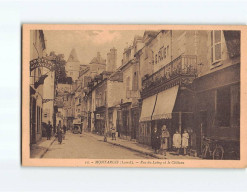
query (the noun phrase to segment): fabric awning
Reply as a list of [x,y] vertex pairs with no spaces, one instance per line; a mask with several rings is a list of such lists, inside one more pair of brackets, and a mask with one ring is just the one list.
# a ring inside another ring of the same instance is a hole
[[156,100],[156,96],[158,95],[155,95],[151,96],[143,100],[142,109],[140,118],[140,122],[151,121],[151,118],[155,104]]
[[167,119],[171,119],[172,117],[172,113],[175,103],[179,87],[178,85],[166,90],[159,93],[158,92],[157,100],[152,118],[152,120]]

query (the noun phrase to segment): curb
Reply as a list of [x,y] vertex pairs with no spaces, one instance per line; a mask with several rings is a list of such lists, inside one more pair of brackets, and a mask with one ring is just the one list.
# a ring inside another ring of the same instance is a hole
[[[115,143],[106,141],[105,143],[111,144],[117,146],[122,147],[128,149],[132,151],[138,152],[158,159],[165,159],[167,158],[162,158],[152,153],[148,152],[144,152],[140,150],[136,149],[133,148],[128,146],[122,145],[118,143]],[[97,137],[95,136],[94,136],[89,133],[88,135],[90,135],[92,137]]]
[[40,156],[40,158],[43,158],[45,154],[46,154],[53,143],[55,142],[56,138],[54,138],[52,142],[50,144]]
[[130,147],[115,143],[109,142],[105,142],[107,143],[118,146],[128,149],[132,151],[138,152],[152,157],[159,159],[165,159],[167,158],[162,158],[154,154],[148,152],[144,152],[140,150],[136,149]]

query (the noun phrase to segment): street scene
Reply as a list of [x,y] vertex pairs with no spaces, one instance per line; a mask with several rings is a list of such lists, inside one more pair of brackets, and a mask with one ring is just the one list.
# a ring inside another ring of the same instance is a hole
[[81,30],[30,30],[30,37],[30,144],[30,158],[63,159],[163,159],[224,160],[240,160],[240,31],[225,30]]

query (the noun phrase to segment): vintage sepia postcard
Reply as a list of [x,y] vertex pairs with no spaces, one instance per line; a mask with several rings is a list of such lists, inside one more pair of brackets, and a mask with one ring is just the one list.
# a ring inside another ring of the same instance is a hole
[[152,167],[163,168],[168,167],[185,168],[243,168],[247,166],[247,145],[246,104],[247,84],[246,80],[247,70],[247,30],[247,26],[175,25],[85,25],[23,24],[22,30],[22,166],[62,166],[85,167]]

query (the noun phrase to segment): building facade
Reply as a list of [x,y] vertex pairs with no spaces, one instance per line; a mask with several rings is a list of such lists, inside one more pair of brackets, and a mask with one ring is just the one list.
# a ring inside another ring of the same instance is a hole
[[[43,87],[44,77],[42,77],[44,68],[40,66],[36,66],[38,67],[34,69],[30,69],[30,145],[34,144],[41,139],[42,135],[42,126],[43,104]],[[46,48],[44,36],[44,34],[42,30],[32,30],[34,31],[30,31],[30,63],[32,66],[32,62],[36,63],[43,58],[44,52]]]
[[197,135],[198,148],[201,148],[202,157],[207,158],[207,154],[203,152],[203,139],[205,138],[210,139],[213,144],[217,143],[218,147],[212,146],[215,150],[214,154],[215,154],[214,158],[235,159],[240,159],[240,80],[240,31],[226,31],[216,30],[214,31],[207,31],[207,60],[208,63],[203,66],[198,77],[193,83],[195,91],[196,102],[195,112],[196,126],[198,137]]
[[145,47],[148,47],[152,52],[152,59],[148,60],[153,68],[148,69],[152,72],[142,76],[142,89],[141,93],[142,101],[142,110],[140,118],[140,137],[139,141],[153,146],[152,139],[154,135],[153,131],[156,127],[160,134],[163,125],[166,125],[170,133],[169,148],[172,148],[172,136],[177,131],[181,134],[188,129],[194,129],[194,122],[193,106],[194,98],[192,84],[193,80],[196,78],[198,69],[200,69],[199,64],[207,64],[207,59],[205,55],[205,50],[207,39],[207,31],[181,31],[161,30],[154,38],[147,42],[139,56],[140,60],[140,67],[144,67],[141,63],[146,50]]

